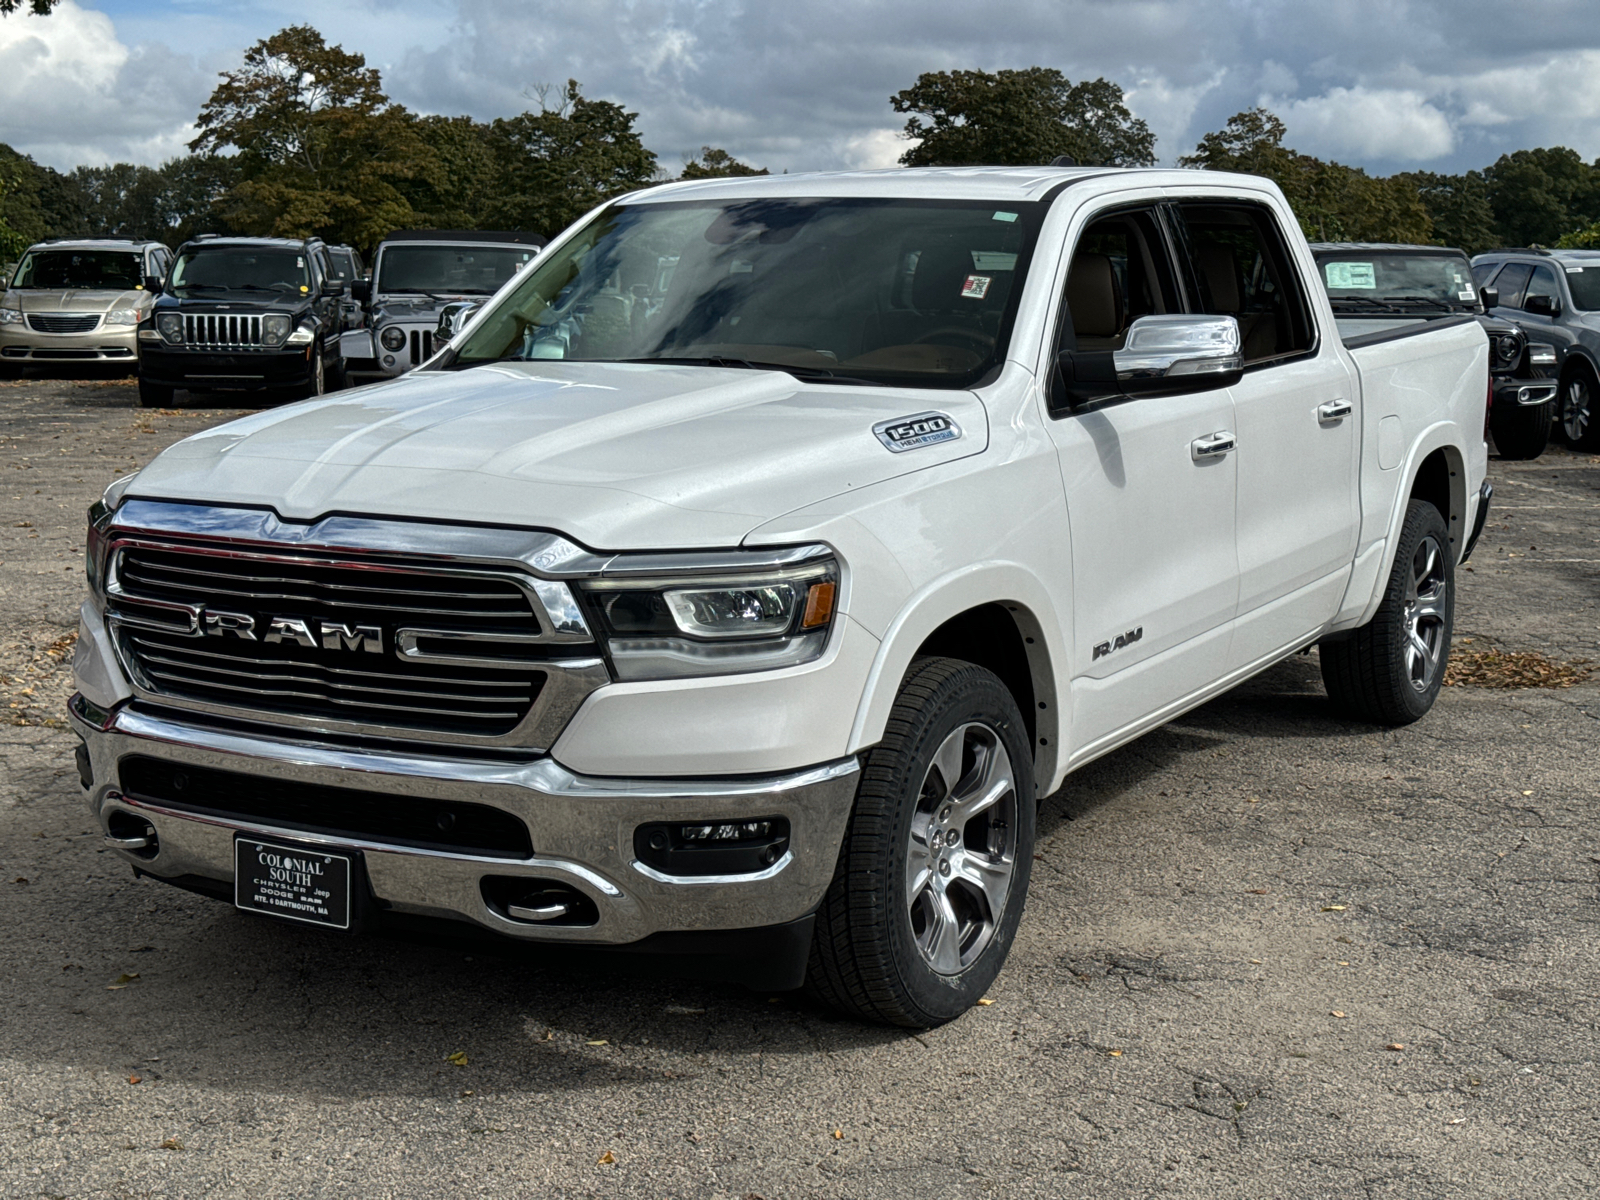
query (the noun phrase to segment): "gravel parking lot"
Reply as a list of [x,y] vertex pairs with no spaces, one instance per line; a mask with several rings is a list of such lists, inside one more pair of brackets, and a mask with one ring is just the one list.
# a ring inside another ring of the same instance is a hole
[[1600,816],[1595,813],[1600,683],[1583,660],[1600,660],[1600,460],[1554,448],[1534,463],[1490,463],[1497,494],[1492,524],[1460,585],[1455,653],[1475,685],[1523,675],[1569,687],[1450,686],[1429,718],[1398,732],[1351,724],[1329,713],[1313,657],[1297,658],[1083,771],[1044,806],[1032,897],[1011,960],[986,1007],[922,1035],[842,1024],[797,999],[577,960],[418,940],[356,940],[259,918],[144,880],[106,850],[82,803],[63,712],[80,590],[83,511],[105,485],[180,436],[238,414],[200,398],[172,411],[138,410],[130,381],[22,381],[0,389],[0,1012],[0,1195],[20,1197],[615,1196],[732,1198],[958,1196],[1557,1197],[1599,1192]]

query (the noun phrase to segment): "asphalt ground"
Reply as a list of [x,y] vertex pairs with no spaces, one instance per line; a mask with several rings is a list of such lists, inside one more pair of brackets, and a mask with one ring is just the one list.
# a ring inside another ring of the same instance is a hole
[[[1032,895],[1011,959],[985,1007],[920,1035],[844,1023],[792,996],[444,940],[352,939],[253,916],[134,876],[106,849],[82,801],[62,713],[81,577],[82,514],[104,485],[176,439],[239,410],[139,411],[128,383],[26,381],[0,386],[0,857],[0,1188],[5,1197],[990,1197],[1579,1197],[1599,1191],[1600,817],[1595,814],[1600,684],[1554,689],[1447,688],[1430,717],[1397,732],[1351,723],[1329,712],[1313,657],[1298,657],[1080,772],[1044,807]],[[1456,653],[1540,652],[1557,666],[1600,657],[1600,459],[1554,449],[1533,464],[1491,463],[1498,504],[1473,564],[1460,574]]]

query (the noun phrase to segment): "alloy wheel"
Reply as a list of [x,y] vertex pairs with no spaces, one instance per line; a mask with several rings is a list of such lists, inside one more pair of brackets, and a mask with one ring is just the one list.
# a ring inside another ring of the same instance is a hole
[[941,744],[927,770],[911,822],[906,868],[906,892],[912,937],[923,959],[940,975],[956,975],[977,959],[992,940],[1008,901],[1016,866],[1017,793],[1010,756],[994,728],[975,721],[958,727]]
[[1444,649],[1448,594],[1443,546],[1431,533],[1420,541],[1413,556],[1406,583],[1403,626],[1404,645],[1403,653],[1407,677],[1417,692],[1428,692],[1438,672]]
[[1592,393],[1587,379],[1580,373],[1571,378],[1566,387],[1560,417],[1563,432],[1570,444],[1577,445],[1583,440],[1590,424],[1592,412]]
[[325,394],[325,366],[319,348],[313,347],[313,361],[312,396],[320,396]]

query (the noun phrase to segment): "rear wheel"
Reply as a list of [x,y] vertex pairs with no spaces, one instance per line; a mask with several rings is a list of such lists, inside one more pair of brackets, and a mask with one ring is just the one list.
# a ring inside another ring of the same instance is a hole
[[141,378],[138,384],[140,407],[151,408],[172,407],[175,389],[151,383]]
[[1453,568],[1448,527],[1436,508],[1428,502],[1412,500],[1409,504],[1390,578],[1377,612],[1367,625],[1318,646],[1325,688],[1336,705],[1355,716],[1381,724],[1398,725],[1412,723],[1427,713],[1438,696],[1447,666],[1453,620]]
[[979,1000],[1001,970],[1020,920],[1031,870],[1036,811],[1030,740],[1015,701],[998,678],[983,668],[953,659],[929,658],[915,663],[893,708],[884,740],[868,753],[835,876],[818,913],[806,985],[816,998],[852,1017],[908,1027],[935,1026],[959,1016]]
[[1491,415],[1491,431],[1496,447],[1502,458],[1510,460],[1524,460],[1536,458],[1543,453],[1548,443],[1554,416],[1554,402],[1547,402],[1534,406],[1510,406],[1502,410],[1497,408]]
[[1595,376],[1585,365],[1579,365],[1563,380],[1559,400],[1560,408],[1558,420],[1563,438],[1574,448],[1587,451],[1600,450],[1600,431],[1596,422],[1596,407],[1597,389]]

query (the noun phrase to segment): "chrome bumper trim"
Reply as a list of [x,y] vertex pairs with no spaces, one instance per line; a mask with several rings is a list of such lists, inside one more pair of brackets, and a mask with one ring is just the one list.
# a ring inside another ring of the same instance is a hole
[[[71,723],[88,746],[95,783],[88,804],[103,827],[117,810],[138,815],[156,828],[156,853],[117,850],[127,861],[157,878],[195,875],[228,882],[233,878],[233,835],[273,836],[362,852],[374,894],[396,911],[469,920],[500,933],[523,939],[622,944],[662,931],[748,929],[795,920],[814,909],[831,882],[860,767],[854,757],[776,776],[696,779],[610,779],[576,775],[548,757],[524,762],[445,758],[404,752],[343,748],[200,727],[124,706],[102,730],[85,721],[74,706]],[[173,809],[123,796],[117,773],[118,760],[129,754],[385,794],[453,799],[498,807],[528,824],[537,856],[527,859],[492,858],[303,832],[290,828]],[[631,841],[637,825],[657,821],[731,820],[756,814],[787,817],[791,826],[791,853],[766,870],[743,877],[659,878],[635,864]],[[480,884],[485,875],[516,876],[565,884],[591,897],[600,913],[595,926],[547,926],[511,920],[487,906]]]

